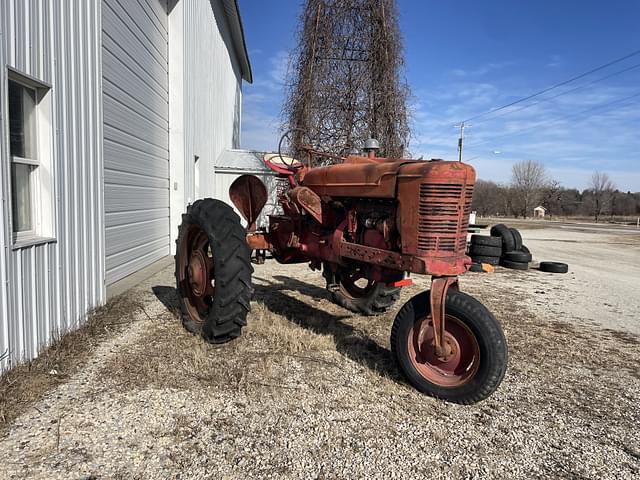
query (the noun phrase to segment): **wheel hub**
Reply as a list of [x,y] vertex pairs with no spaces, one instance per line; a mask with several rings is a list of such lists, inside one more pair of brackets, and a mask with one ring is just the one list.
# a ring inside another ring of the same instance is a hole
[[456,366],[460,359],[460,347],[456,338],[452,336],[450,332],[445,331],[443,346],[443,355],[437,355],[435,348],[435,334],[433,328],[425,322],[422,326],[419,336],[421,340],[419,346],[419,353],[423,360],[433,365],[439,365],[450,364],[450,367]]
[[409,353],[412,363],[420,375],[429,381],[443,387],[454,387],[462,385],[469,381],[478,369],[480,352],[478,343],[471,331],[462,322],[447,314],[441,355],[436,354],[433,324],[430,317],[419,320],[411,330],[408,340]]
[[207,270],[207,263],[202,251],[198,250],[193,251],[189,260],[188,271],[188,277],[189,283],[193,292],[196,296],[202,296],[205,292],[207,288],[207,281],[208,277]]

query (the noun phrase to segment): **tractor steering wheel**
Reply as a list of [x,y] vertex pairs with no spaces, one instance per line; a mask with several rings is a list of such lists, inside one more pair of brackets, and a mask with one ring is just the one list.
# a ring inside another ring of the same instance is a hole
[[300,162],[296,160],[295,161],[292,142],[292,132],[301,132],[304,138],[306,131],[300,128],[293,128],[286,131],[281,137],[278,146],[278,156],[283,165],[288,169],[292,171],[296,171],[299,167],[295,164]]

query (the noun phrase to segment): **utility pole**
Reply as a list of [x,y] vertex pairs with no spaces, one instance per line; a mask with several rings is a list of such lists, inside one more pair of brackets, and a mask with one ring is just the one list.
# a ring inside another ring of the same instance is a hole
[[462,121],[460,125],[455,125],[455,128],[460,128],[460,136],[458,140],[458,152],[459,162],[462,162],[463,147],[464,137],[464,132],[465,128],[471,127],[473,125],[464,124],[466,123]]

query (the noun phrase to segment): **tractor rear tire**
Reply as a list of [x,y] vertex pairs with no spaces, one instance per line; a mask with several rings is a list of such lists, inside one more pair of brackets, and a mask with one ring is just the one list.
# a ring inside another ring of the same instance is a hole
[[455,356],[447,361],[436,358],[429,339],[433,334],[430,313],[430,292],[426,291],[415,296],[404,305],[395,318],[391,334],[391,349],[401,370],[405,375],[410,384],[423,393],[451,402],[463,404],[472,404],[485,399],[497,389],[505,375],[508,361],[507,343],[500,324],[484,305],[474,298],[464,293],[451,289],[447,293],[445,304],[445,342],[453,346]]
[[334,274],[329,265],[325,265],[323,275],[327,281],[327,286],[331,294],[332,301],[346,309],[359,314],[370,316],[380,315],[386,313],[395,303],[399,299],[400,293],[400,287],[388,287],[384,284],[371,280],[367,280],[367,284],[363,286],[358,286],[355,282],[359,280],[353,280],[356,274],[339,268]]
[[246,241],[246,233],[240,222],[239,218],[230,206],[218,200],[208,198],[195,202],[187,208],[187,213],[183,214],[176,245],[175,270],[177,289],[179,294],[183,325],[190,332],[201,335],[209,343],[224,343],[240,336],[242,327],[246,326],[252,292],[251,277],[253,270],[250,258],[250,249]]

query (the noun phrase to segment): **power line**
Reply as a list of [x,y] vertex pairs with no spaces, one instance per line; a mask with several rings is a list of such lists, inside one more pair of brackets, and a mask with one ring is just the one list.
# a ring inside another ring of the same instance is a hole
[[476,115],[462,121],[464,122],[468,122],[487,115],[504,109],[543,94],[554,89],[585,77],[591,74],[604,69],[610,66],[625,60],[636,55],[640,54],[640,50],[636,50],[636,51],[588,71],[564,81],[522,98],[499,107],[497,107],[486,112]]
[[490,118],[478,121],[477,124],[485,123],[486,122],[505,115],[513,114],[539,104],[543,102],[552,100],[561,96],[578,91],[598,82],[614,77],[640,67],[640,64],[636,64],[631,66],[600,78],[594,80],[582,85],[549,97],[547,97],[516,109],[507,111]]
[[550,122],[539,122],[539,123],[529,127],[496,137],[473,144],[467,146],[467,148],[473,148],[484,144],[493,142],[498,139],[514,136],[536,129],[541,126],[548,127],[558,123],[558,122],[580,116],[586,113],[605,108],[640,96],[640,91],[634,94],[603,104],[595,106],[567,116],[561,117]]

